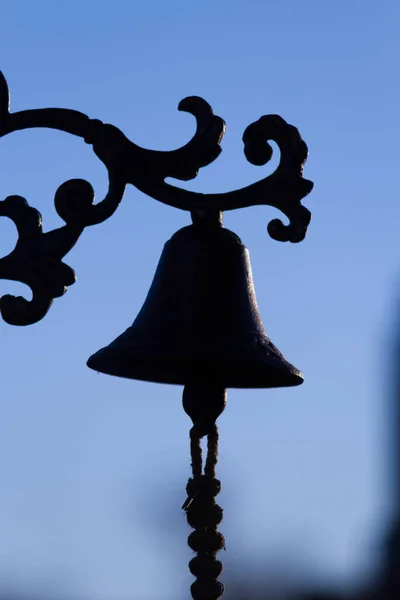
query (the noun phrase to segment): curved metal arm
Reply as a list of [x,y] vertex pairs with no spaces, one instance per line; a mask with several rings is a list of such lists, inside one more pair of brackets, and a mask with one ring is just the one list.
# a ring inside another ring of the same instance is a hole
[[169,177],[185,181],[193,179],[201,168],[213,162],[221,152],[220,143],[225,131],[225,122],[214,114],[209,104],[199,97],[188,97],[179,104],[179,110],[192,114],[196,118],[197,127],[193,138],[183,147],[169,152],[144,149],[132,142],[117,128],[73,110],[56,108],[27,110],[14,113],[9,113],[9,93],[6,80],[0,71],[0,138],[21,129],[43,127],[63,131],[79,137],[92,146],[94,151],[107,168],[109,183],[108,191],[104,199],[94,205],[94,191],[89,182],[79,179],[68,180],[58,188],[54,201],[57,212],[65,222],[65,226],[43,234],[40,213],[19,196],[11,196],[0,202],[0,215],[10,218],[17,225],[19,240],[13,252],[0,260],[0,277],[26,283],[32,290],[33,298],[30,302],[21,297],[3,296],[0,300],[0,310],[4,320],[13,325],[26,325],[36,322],[45,316],[54,298],[62,295],[75,280],[75,273],[61,260],[75,244],[85,227],[103,222],[115,212],[129,183],[146,194],[166,204],[189,211],[217,212],[263,204],[279,208],[289,219],[288,226],[276,219],[269,223],[268,230],[271,237],[280,241],[300,242],[304,238],[312,214],[300,203],[313,187],[313,183],[301,177],[308,150],[297,129],[275,115],[265,116],[249,126],[243,136],[245,156],[254,165],[265,165],[273,155],[268,140],[276,141],[281,153],[280,162],[275,172],[258,182],[238,190],[221,194],[204,194],[188,191],[166,183],[165,179]]

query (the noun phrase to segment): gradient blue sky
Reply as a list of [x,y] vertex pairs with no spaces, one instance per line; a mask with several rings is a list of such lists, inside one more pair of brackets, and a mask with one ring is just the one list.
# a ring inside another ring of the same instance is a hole
[[[221,440],[220,478],[226,483],[220,501],[226,506],[224,528],[227,538],[227,569],[242,569],[244,577],[253,557],[301,558],[303,572],[342,583],[356,578],[370,563],[388,498],[385,450],[390,367],[400,264],[399,229],[399,40],[400,6],[397,0],[319,0],[163,2],[26,1],[0,2],[0,65],[10,84],[13,110],[51,106],[74,108],[118,126],[135,142],[149,148],[172,149],[185,143],[193,133],[193,117],[177,112],[177,104],[186,95],[202,95],[228,123],[223,155],[187,187],[203,191],[227,191],[261,178],[266,170],[246,164],[240,139],[245,127],[263,114],[278,113],[299,128],[311,151],[304,175],[316,183],[305,203],[314,214],[306,241],[298,245],[279,244],[268,237],[265,226],[277,211],[266,206],[228,213],[224,224],[239,234],[250,250],[258,300],[267,332],[286,357],[305,373],[302,388],[274,391],[230,391],[228,409],[220,420]],[[187,437],[189,422],[180,405],[180,388],[125,381],[98,375],[85,367],[87,357],[130,325],[145,296],[165,240],[188,221],[188,214],[161,205],[130,187],[117,214],[110,221],[87,231],[65,261],[77,271],[78,281],[39,324],[23,329],[1,324],[0,493],[0,575],[23,582],[59,580],[93,599],[172,598],[189,584],[185,531],[173,542],[162,533],[162,519],[178,518],[189,466]],[[61,225],[53,206],[54,191],[71,177],[87,177],[100,197],[106,189],[106,172],[87,145],[60,132],[33,130],[14,134],[0,141],[1,197],[18,193],[41,210],[46,230]],[[11,221],[0,220],[0,254],[9,252],[16,238]],[[24,286],[2,281],[0,293],[20,293]]]

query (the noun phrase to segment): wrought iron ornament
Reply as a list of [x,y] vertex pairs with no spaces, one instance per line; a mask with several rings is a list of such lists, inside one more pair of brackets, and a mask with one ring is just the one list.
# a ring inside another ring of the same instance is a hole
[[107,168],[110,187],[104,199],[94,205],[94,191],[89,182],[81,179],[72,179],[62,184],[56,192],[54,200],[56,211],[66,224],[62,227],[43,234],[41,215],[20,196],[10,196],[0,203],[0,215],[10,218],[17,227],[19,239],[13,252],[0,260],[0,278],[23,282],[31,288],[33,296],[32,300],[6,295],[0,299],[0,310],[4,320],[11,325],[27,325],[37,322],[46,315],[54,299],[64,294],[67,288],[75,282],[75,273],[61,261],[75,244],[86,227],[103,222],[115,212],[123,196],[126,185],[131,184],[144,193],[168,205],[191,212],[193,216],[214,215],[227,210],[265,204],[280,209],[290,221],[286,226],[278,219],[271,220],[267,230],[274,240],[296,242],[304,240],[311,214],[300,202],[312,189],[313,183],[303,178],[302,173],[308,150],[297,129],[276,115],[263,116],[245,130],[243,137],[245,156],[253,165],[265,165],[273,155],[268,140],[276,141],[281,153],[280,162],[275,172],[263,179],[242,189],[220,194],[204,194],[181,189],[165,182],[168,177],[184,181],[195,178],[201,168],[213,162],[221,152],[220,143],[225,131],[225,122],[214,114],[208,103],[199,97],[188,97],[179,103],[179,110],[190,113],[196,118],[197,128],[193,137],[185,146],[170,152],[148,150],[140,147],[131,141],[117,128],[74,110],[56,108],[36,109],[10,113],[9,108],[10,100],[7,82],[0,71],[0,137],[28,128],[51,128],[81,137],[94,151]]
[[[162,203],[191,212],[193,224],[180,230],[166,243],[150,291],[138,316],[131,327],[87,360],[89,367],[106,374],[150,381],[184,385],[183,408],[194,423],[189,435],[193,473],[186,487],[188,497],[183,505],[189,525],[194,529],[187,541],[196,555],[189,563],[190,571],[196,578],[190,589],[194,600],[218,600],[225,589],[218,579],[223,567],[216,554],[225,547],[224,536],[217,530],[224,513],[215,500],[222,487],[216,473],[218,450],[218,432],[216,421],[225,408],[227,387],[262,388],[300,385],[303,380],[302,374],[286,360],[266,334],[257,306],[248,251],[236,234],[222,227],[222,211],[264,204],[280,209],[290,221],[286,225],[276,218],[269,223],[268,231],[272,239],[296,243],[304,239],[312,215],[300,202],[312,189],[313,183],[301,177],[308,150],[297,129],[275,115],[263,116],[245,130],[243,137],[245,156],[254,165],[265,165],[273,155],[268,140],[276,141],[281,153],[279,165],[274,173],[245,188],[222,194],[204,194],[188,191],[165,183],[167,177],[185,181],[195,178],[200,168],[208,165],[218,157],[226,124],[201,97],[189,97],[180,102],[179,109],[192,114],[198,124],[193,138],[182,148],[169,152],[146,150],[134,144],[117,128],[73,110],[54,108],[9,113],[9,93],[6,81],[0,72],[0,137],[21,129],[40,127],[56,129],[78,136],[90,145],[108,170],[109,188],[104,199],[94,205],[94,191],[89,182],[81,179],[68,180],[59,187],[54,197],[55,209],[66,225],[47,233],[43,232],[41,214],[20,196],[11,196],[0,202],[0,215],[10,218],[16,225],[19,237],[15,249],[0,261],[0,278],[23,282],[32,289],[32,300],[7,295],[0,298],[0,310],[4,321],[14,325],[29,325],[45,317],[55,297],[61,297],[75,281],[75,272],[62,261],[87,227],[105,221],[116,211],[128,183]],[[207,437],[207,456],[203,470],[201,440]]]

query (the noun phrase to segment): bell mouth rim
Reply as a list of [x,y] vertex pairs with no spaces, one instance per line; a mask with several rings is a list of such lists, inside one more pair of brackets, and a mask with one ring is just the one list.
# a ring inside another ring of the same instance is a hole
[[121,353],[115,349],[108,347],[100,350],[91,356],[86,363],[89,368],[103,374],[122,378],[148,382],[183,386],[193,382],[221,385],[225,388],[238,389],[269,389],[287,387],[296,387],[302,384],[304,380],[302,373],[284,359],[269,359],[268,363],[256,362],[252,360],[246,360],[230,361],[222,365],[208,360],[201,360],[184,357],[158,360],[154,357],[150,360],[129,357],[121,359]]

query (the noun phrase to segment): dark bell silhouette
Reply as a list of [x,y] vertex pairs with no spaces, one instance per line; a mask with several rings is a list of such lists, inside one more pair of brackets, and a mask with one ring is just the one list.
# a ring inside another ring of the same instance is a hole
[[294,386],[303,383],[302,374],[284,358],[265,333],[256,300],[248,250],[237,235],[221,226],[194,224],[180,230],[166,243],[147,297],[133,325],[106,347],[95,353],[88,361],[88,366],[96,371],[111,375],[153,382],[185,385],[197,382],[235,388],[264,388]]

